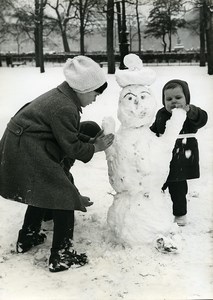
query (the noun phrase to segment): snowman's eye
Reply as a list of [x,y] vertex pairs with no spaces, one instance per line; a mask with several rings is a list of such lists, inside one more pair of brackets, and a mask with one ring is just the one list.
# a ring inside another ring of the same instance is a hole
[[148,92],[144,92],[146,91],[142,92],[140,98],[141,96],[142,101],[143,100],[148,96],[146,95],[150,95],[150,93]]
[[132,93],[128,93],[123,97],[126,99],[130,101],[134,100],[136,97],[137,96]]

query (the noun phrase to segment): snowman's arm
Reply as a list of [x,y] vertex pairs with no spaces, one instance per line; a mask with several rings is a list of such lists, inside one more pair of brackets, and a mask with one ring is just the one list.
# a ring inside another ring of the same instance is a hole
[[164,134],[159,138],[163,141],[172,142],[174,146],[174,144],[183,126],[183,124],[186,118],[186,112],[184,109],[180,108],[176,108],[172,110],[172,115],[170,119],[166,122],[166,128]]
[[117,142],[115,131],[115,120],[111,117],[105,117],[102,122],[102,130],[103,128],[105,134],[107,134],[111,133],[115,134],[115,138],[113,144],[108,148],[105,151],[107,161],[108,169],[109,181],[111,185],[116,192],[121,192],[122,189],[120,185],[120,180],[121,182],[120,176],[118,173],[119,165],[118,158],[118,154],[116,151],[116,140]]
[[[104,130],[104,134],[108,134],[112,133],[115,134],[115,121],[113,117],[105,117],[102,121],[102,129]],[[106,155],[107,159],[108,161],[112,155],[113,156],[115,150],[114,147],[113,143],[110,147],[105,150]]]
[[104,130],[104,134],[108,134],[112,133],[115,134],[115,121],[113,117],[104,117],[104,119],[102,121],[102,129]]
[[[153,164],[153,168],[157,171],[155,173],[158,180],[158,181],[155,182],[161,182],[161,187],[166,180],[166,179],[169,173],[169,168],[170,162],[172,158],[172,152],[175,145],[176,140],[183,126],[186,116],[186,112],[182,109],[178,108],[175,108],[172,113],[172,114],[171,118],[167,121],[166,126],[166,128],[164,134],[159,137],[155,137],[154,141],[155,139],[154,145],[156,143],[157,147],[152,147],[151,151],[151,155]],[[159,171],[162,179],[162,183],[159,179]]]
[[157,139],[159,139],[159,143],[158,144],[162,159],[162,161],[164,156],[165,162],[167,159],[167,164],[169,164],[169,163],[172,158],[172,152],[174,148],[175,144],[176,141],[181,130],[183,126],[183,124],[186,118],[186,112],[184,109],[180,108],[177,108],[173,109],[171,118],[166,122],[166,128],[164,134]]

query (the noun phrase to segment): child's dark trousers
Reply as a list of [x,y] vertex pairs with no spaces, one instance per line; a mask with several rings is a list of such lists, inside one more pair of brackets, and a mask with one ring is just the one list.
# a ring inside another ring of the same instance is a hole
[[[57,210],[53,209],[55,210],[51,210],[54,227],[53,232],[52,249],[58,250],[70,248],[71,244],[71,240],[73,239],[74,219],[74,211],[66,210]],[[31,206],[28,206],[25,215],[24,222],[22,228],[22,232],[27,234],[29,232],[39,232],[41,228],[41,224],[44,217],[46,211],[45,209]]]
[[173,215],[176,216],[182,216],[187,214],[187,201],[186,196],[188,191],[188,187],[187,182],[185,179],[184,181],[172,182],[167,182],[168,189],[173,203]]

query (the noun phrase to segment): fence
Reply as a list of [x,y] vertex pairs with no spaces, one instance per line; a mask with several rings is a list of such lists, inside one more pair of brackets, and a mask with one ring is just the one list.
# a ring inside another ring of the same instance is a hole
[[[141,58],[146,66],[150,64],[159,65],[163,64],[168,65],[174,65],[172,64],[181,65],[186,64],[188,65],[199,64],[200,54],[195,52],[179,53],[155,53],[157,52],[149,53],[141,53]],[[26,64],[29,65],[35,65],[35,55],[32,53],[28,54],[11,54],[12,58],[12,62],[13,66],[17,66]],[[59,54],[45,54],[44,59],[45,63],[59,64],[63,64],[67,58],[72,58],[80,53],[61,53]],[[86,53],[85,55],[89,56],[94,60],[102,65],[105,65],[107,61],[107,57],[106,53]],[[7,55],[0,54],[0,60],[5,63]],[[120,63],[120,55],[115,53],[115,59],[116,63]]]

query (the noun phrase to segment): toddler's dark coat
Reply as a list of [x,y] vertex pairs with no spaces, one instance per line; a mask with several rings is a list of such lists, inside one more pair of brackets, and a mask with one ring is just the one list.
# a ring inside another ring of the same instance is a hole
[[80,160],[86,163],[91,159],[94,153],[94,146],[88,142],[89,138],[78,133],[79,128],[81,107],[80,102],[76,94],[65,81],[62,84],[37,98],[23,107],[10,121],[0,143],[0,194],[5,198],[10,199],[30,205],[44,208],[70,210],[81,210],[81,204],[78,190],[74,185],[69,170],[72,164],[75,159]]
[[[196,178],[200,178],[199,163],[199,157],[198,144],[196,138],[192,137],[193,138],[181,138],[177,139],[173,151],[173,155],[172,159],[170,163],[170,172],[167,181],[179,181]],[[184,123],[180,134],[195,133],[202,127],[207,123],[207,113],[200,108],[190,104],[190,112],[187,113],[187,117]],[[159,136],[159,135],[164,133],[167,120],[169,120],[172,114],[163,107],[157,113],[156,118],[150,129]]]

